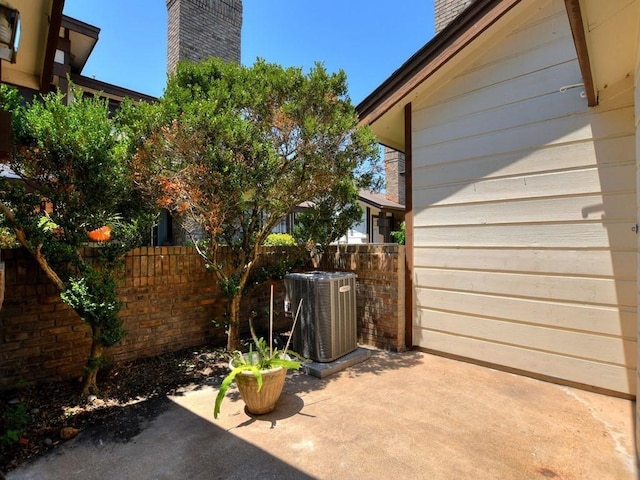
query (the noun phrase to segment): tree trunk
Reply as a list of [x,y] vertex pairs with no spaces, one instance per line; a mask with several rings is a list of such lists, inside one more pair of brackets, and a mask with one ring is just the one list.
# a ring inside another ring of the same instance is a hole
[[99,392],[97,385],[97,374],[103,361],[104,351],[103,346],[98,343],[98,338],[100,331],[100,327],[92,327],[92,341],[91,350],[85,368],[85,374],[83,382],[82,395],[87,396],[92,394],[97,395]]
[[242,297],[242,293],[237,293],[231,298],[230,309],[230,318],[228,330],[228,337],[227,350],[231,352],[239,348],[240,332],[240,306]]

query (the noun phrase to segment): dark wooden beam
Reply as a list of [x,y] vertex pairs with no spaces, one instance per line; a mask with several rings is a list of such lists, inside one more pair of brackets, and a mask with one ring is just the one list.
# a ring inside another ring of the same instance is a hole
[[596,89],[594,84],[590,61],[581,9],[579,0],[565,0],[565,5],[570,25],[579,63],[589,107],[595,107],[598,103],[598,98]]
[[45,93],[49,92],[52,79],[54,59],[58,41],[60,27],[62,20],[62,14],[64,6],[64,0],[53,0],[51,12],[49,18],[49,28],[45,50],[45,55],[40,80],[40,92]]
[[412,333],[413,325],[414,297],[413,274],[414,259],[413,250],[414,245],[413,236],[413,203],[412,180],[412,103],[407,103],[404,109],[405,163],[405,240],[405,344],[407,348],[412,348],[413,344],[413,337]]

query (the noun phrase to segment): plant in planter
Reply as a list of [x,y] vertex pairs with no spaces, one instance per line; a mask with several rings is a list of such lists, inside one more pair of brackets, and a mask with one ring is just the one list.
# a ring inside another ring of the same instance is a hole
[[[248,353],[233,352],[229,364],[230,372],[224,379],[215,400],[214,418],[218,417],[221,404],[229,387],[235,379],[240,394],[246,405],[248,411],[253,414],[265,414],[272,411],[282,392],[288,369],[299,369],[302,363],[291,358],[299,355],[288,349],[289,341],[283,350],[276,349],[263,338],[256,337],[252,317],[249,322],[253,342]],[[297,320],[297,316],[300,310],[301,302],[292,327],[292,333]]]

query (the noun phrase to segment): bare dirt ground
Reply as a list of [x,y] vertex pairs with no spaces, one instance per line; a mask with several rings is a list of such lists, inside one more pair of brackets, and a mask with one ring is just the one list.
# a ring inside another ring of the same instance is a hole
[[125,442],[139,433],[148,419],[154,418],[167,407],[166,395],[174,393],[180,387],[196,384],[219,384],[225,374],[228,360],[223,350],[206,347],[198,347],[160,356],[112,365],[104,369],[98,377],[100,396],[84,398],[80,396],[80,383],[76,381],[52,383],[26,387],[0,393],[0,475],[16,468],[21,464],[54,449],[64,441],[65,436],[73,436],[80,431],[99,425],[101,433],[118,442]]

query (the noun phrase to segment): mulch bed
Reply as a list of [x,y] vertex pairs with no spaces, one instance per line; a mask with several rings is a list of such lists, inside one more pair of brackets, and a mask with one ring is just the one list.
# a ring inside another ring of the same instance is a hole
[[[156,357],[113,365],[105,369],[98,377],[99,397],[80,397],[80,382],[74,381],[30,386],[0,393],[0,479],[2,474],[53,449],[65,441],[62,437],[99,425],[101,438],[109,438],[114,441],[125,442],[140,433],[146,421],[159,415],[168,405],[166,395],[174,393],[181,387],[197,384],[219,384],[226,373],[227,357],[221,348],[198,347]],[[8,429],[23,432],[8,439]]]

